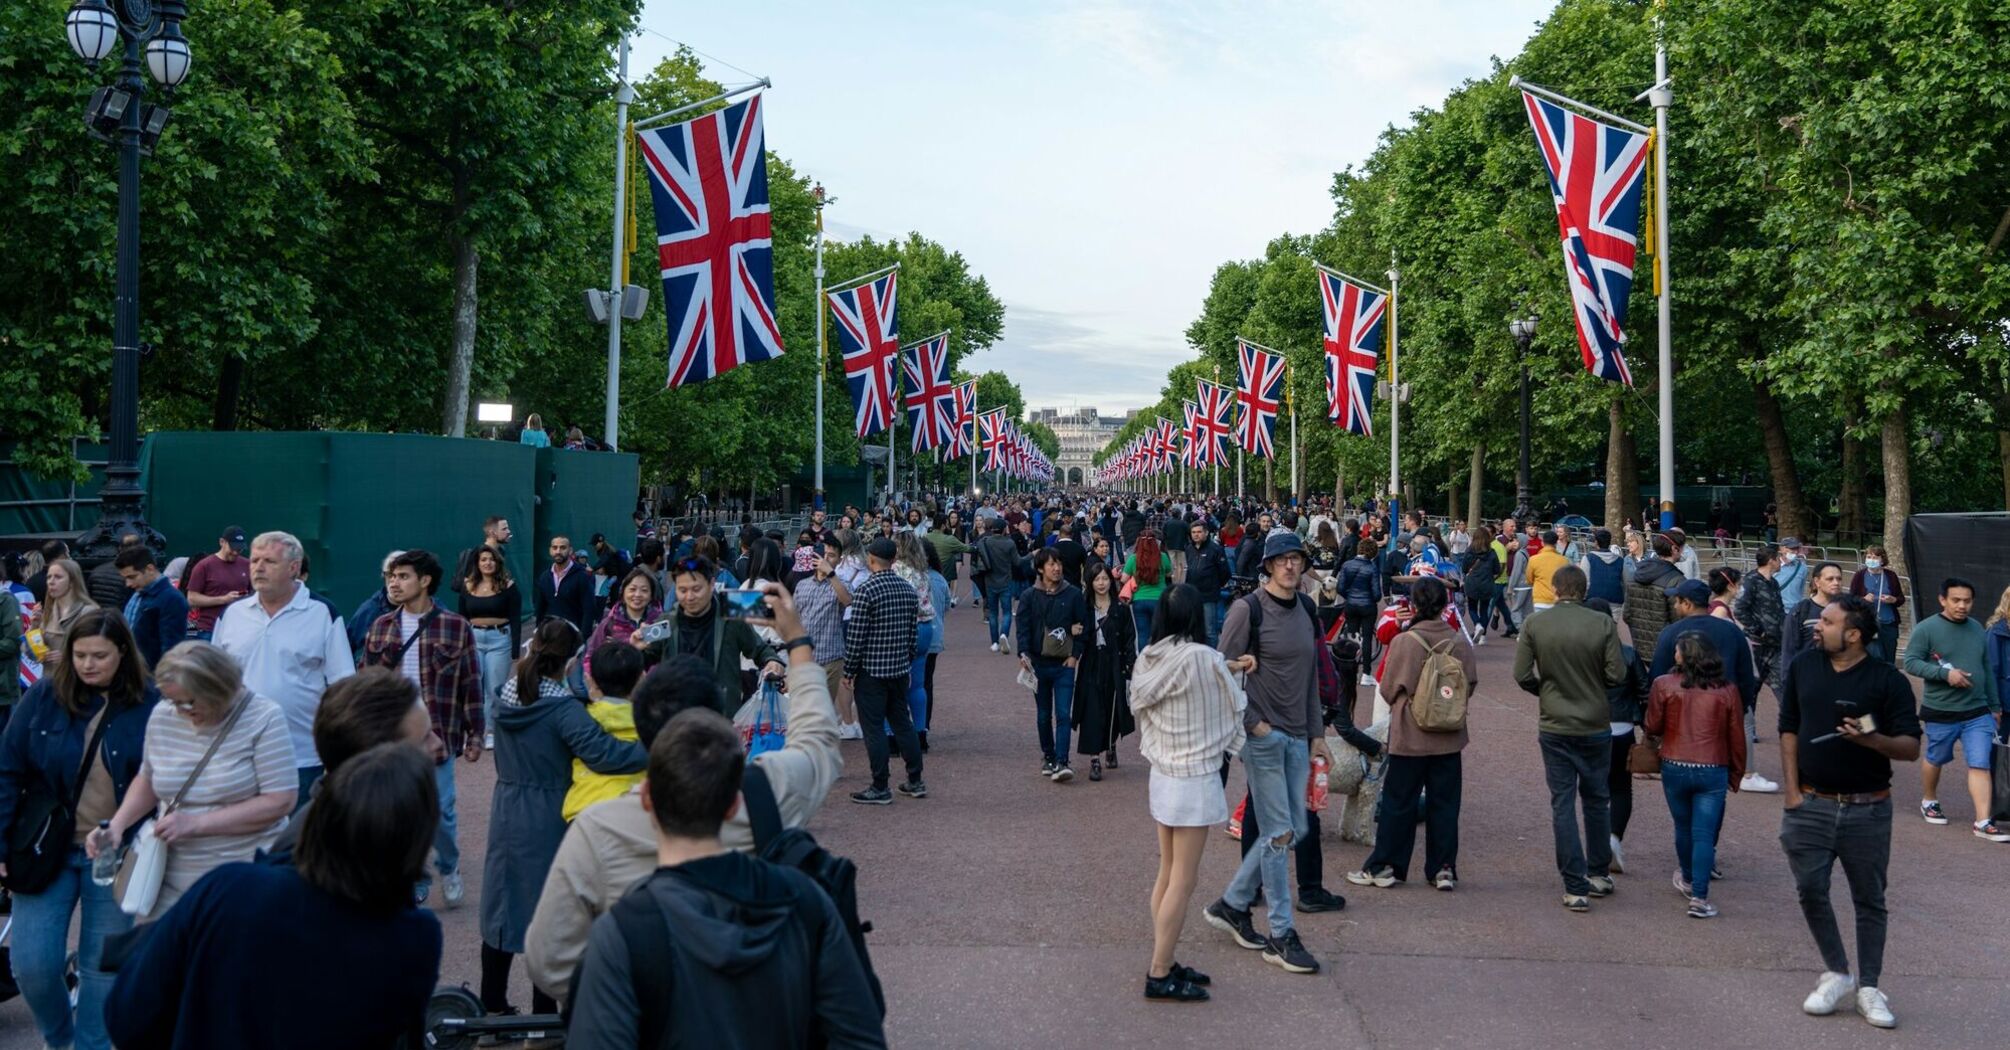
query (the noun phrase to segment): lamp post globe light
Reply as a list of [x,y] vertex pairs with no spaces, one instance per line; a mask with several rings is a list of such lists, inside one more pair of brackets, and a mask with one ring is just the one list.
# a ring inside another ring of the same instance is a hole
[[73,51],[94,71],[117,51],[121,56],[111,85],[96,88],[84,113],[86,132],[113,146],[117,159],[118,196],[112,377],[110,403],[110,447],[97,524],[78,540],[79,551],[89,564],[115,556],[122,537],[132,535],[159,551],[165,540],[143,520],[144,494],[138,483],[138,391],[140,347],[139,240],[140,158],[152,151],[170,116],[166,102],[147,102],[147,74],[169,94],[188,77],[193,55],[180,27],[187,10],[184,0],[77,0],[65,17],[66,34]]
[[1514,515],[1519,522],[1529,521],[1533,513],[1531,502],[1530,446],[1531,400],[1527,354],[1536,330],[1536,317],[1530,316],[1510,321],[1510,332],[1517,345],[1520,366],[1519,447],[1516,481],[1516,504]]

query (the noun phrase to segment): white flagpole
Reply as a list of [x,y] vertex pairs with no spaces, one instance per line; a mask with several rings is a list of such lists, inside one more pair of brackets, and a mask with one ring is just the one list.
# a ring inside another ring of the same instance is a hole
[[1401,490],[1400,486],[1399,445],[1401,390],[1399,374],[1398,329],[1397,315],[1399,271],[1396,267],[1396,256],[1392,248],[1391,258],[1389,302],[1389,321],[1391,437],[1389,499],[1390,509],[1390,535],[1396,536],[1399,522]]
[[1292,445],[1291,474],[1291,500],[1296,501],[1299,496],[1299,448],[1298,421],[1294,404],[1291,410],[1291,441]]
[[812,193],[816,211],[815,265],[814,273],[816,287],[817,337],[814,461],[813,509],[823,509],[825,496],[824,473],[824,420],[825,374],[827,367],[827,307],[824,288],[825,271],[823,255],[824,231],[822,216],[825,195],[820,183],[814,186]]
[[1657,42],[1655,56],[1656,85],[1647,92],[1655,110],[1656,268],[1658,279],[1658,363],[1660,524],[1664,530],[1676,525],[1675,495],[1670,277],[1668,262],[1668,196],[1667,169],[1668,111],[1673,99],[1667,69],[1667,54],[1657,18]]
[[1238,500],[1242,500],[1245,496],[1244,487],[1244,472],[1243,468],[1244,452],[1241,448],[1237,450],[1237,492]]
[[628,164],[627,151],[627,111],[636,93],[627,80],[629,44],[625,36],[619,45],[616,100],[617,104],[617,139],[613,218],[613,240],[607,309],[608,326],[607,363],[603,442],[610,451],[618,448],[619,391],[620,380],[622,303],[624,290],[626,177]]

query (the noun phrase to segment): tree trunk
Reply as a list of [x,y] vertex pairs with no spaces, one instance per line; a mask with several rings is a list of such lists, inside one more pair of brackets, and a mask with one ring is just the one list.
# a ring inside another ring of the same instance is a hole
[[1473,451],[1468,476],[1468,489],[1467,528],[1469,532],[1477,531],[1481,523],[1484,458],[1484,444],[1476,441]]
[[1621,395],[1615,392],[1608,406],[1609,433],[1606,465],[1603,522],[1615,537],[1621,535],[1624,523],[1631,509],[1622,479],[1628,468],[1629,436],[1625,423]]
[[451,437],[465,436],[470,382],[476,335],[478,252],[472,235],[457,234],[452,237],[454,294],[451,350],[443,405],[442,434]]
[[1336,454],[1334,493],[1334,505],[1336,513],[1345,506],[1344,487],[1344,468],[1340,463]]
[[1753,382],[1754,407],[1770,472],[1773,497],[1777,512],[1780,537],[1811,537],[1813,533],[1806,503],[1801,489],[1789,435],[1785,425],[1780,404],[1771,391],[1769,379],[1759,378]]
[[1882,424],[1882,462],[1885,494],[1884,505],[1883,542],[1889,555],[1892,568],[1902,574],[1907,572],[1903,540],[1904,528],[1911,509],[1910,446],[1909,414],[1903,402]]
[[[1841,445],[1841,477],[1837,502],[1837,531],[1852,539],[1866,530],[1867,510],[1863,443],[1853,434],[1858,420],[1853,416],[1845,417]],[[1795,534],[1782,532],[1782,536]]]
[[213,406],[212,429],[216,431],[236,431],[245,364],[242,358],[234,354],[227,354],[219,371],[218,386]]
[[1264,461],[1264,499],[1268,502],[1276,500],[1274,472],[1275,460],[1267,458]]

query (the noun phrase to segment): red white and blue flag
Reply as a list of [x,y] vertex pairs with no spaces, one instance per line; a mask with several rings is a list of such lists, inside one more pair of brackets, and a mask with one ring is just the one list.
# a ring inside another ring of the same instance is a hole
[[784,353],[774,308],[772,247],[760,95],[687,122],[636,133],[637,145],[648,172],[656,224],[668,330],[669,364],[667,386],[676,387],[713,378],[743,363],[766,361]]
[[902,353],[904,401],[912,434],[912,450],[917,453],[923,450],[943,448],[952,442],[951,434],[956,418],[956,387],[950,376],[948,331],[914,344]]
[[1268,352],[1242,340],[1238,340],[1237,441],[1245,451],[1271,459],[1275,457],[1274,430],[1283,395],[1285,360],[1281,354]]
[[1172,420],[1157,416],[1157,458],[1156,467],[1161,471],[1170,472],[1177,465],[1178,449],[1178,427]]
[[895,370],[899,351],[897,317],[897,269],[870,281],[828,295],[837,324],[835,328],[846,374],[847,383],[855,408],[855,433],[861,438],[887,430],[894,422]]
[[1010,434],[1004,406],[977,415],[980,433],[980,449],[985,458],[981,469],[987,471],[999,471],[1006,467]]
[[1389,299],[1388,295],[1365,287],[1334,272],[1320,268],[1318,274],[1323,299],[1325,355],[1329,420],[1356,435],[1373,434],[1371,412]]
[[976,450],[975,431],[976,423],[974,406],[976,398],[976,380],[969,380],[955,387],[955,406],[950,442],[943,454],[947,459],[973,454]]
[[1182,400],[1183,421],[1180,433],[1181,442],[1180,463],[1183,467],[1196,468],[1200,465],[1198,459],[1202,453],[1201,432],[1198,420],[1198,404],[1192,400]]
[[1587,370],[1599,378],[1631,385],[1632,381],[1623,356],[1624,326],[1631,289],[1648,155],[1648,136],[1594,120],[1524,91],[1523,97],[1552,189],[1582,359]]
[[1204,380],[1197,380],[1198,410],[1197,422],[1201,430],[1201,448],[1198,466],[1202,468],[1226,464],[1233,431],[1232,417],[1234,404],[1233,393],[1226,387]]

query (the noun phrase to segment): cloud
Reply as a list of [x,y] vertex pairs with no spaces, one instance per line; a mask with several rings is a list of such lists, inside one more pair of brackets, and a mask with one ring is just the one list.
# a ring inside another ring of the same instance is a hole
[[1001,370],[1019,384],[1029,407],[1093,406],[1105,412],[1116,412],[1157,402],[1166,370],[1193,355],[1184,344],[1135,334],[1139,331],[1106,314],[1060,311],[1007,302],[1004,336],[990,349],[973,356],[964,366],[971,371]]

